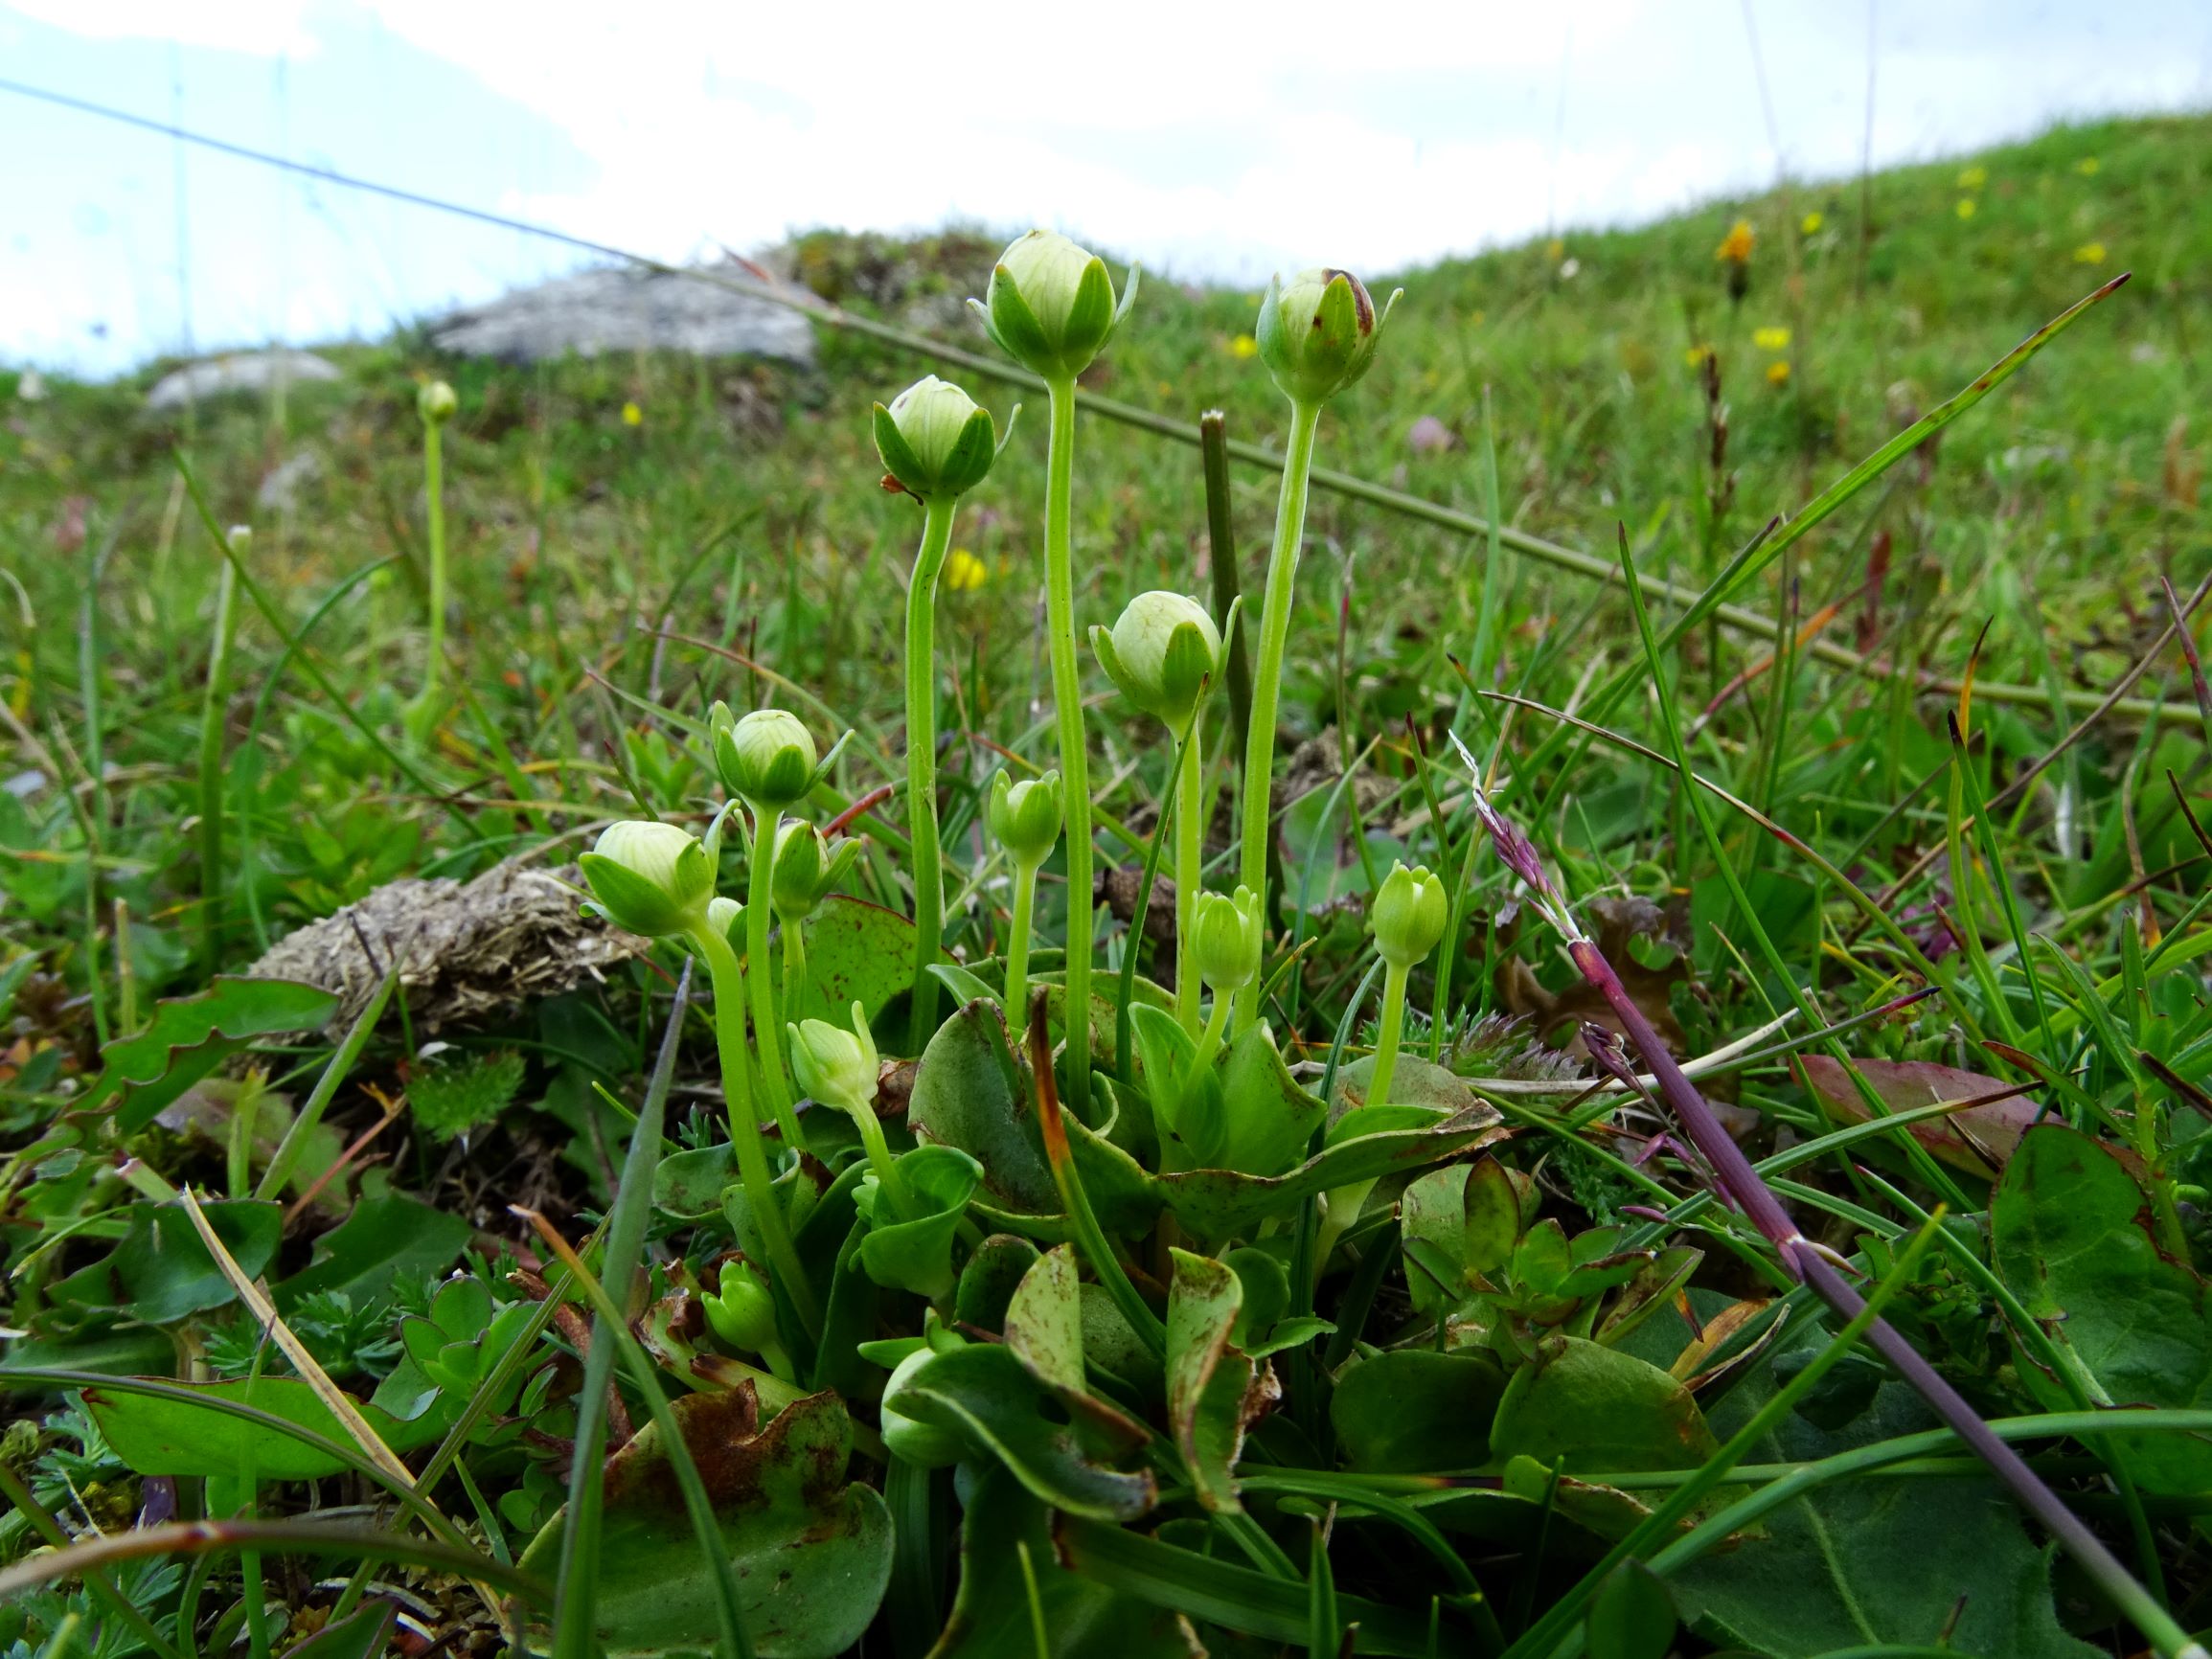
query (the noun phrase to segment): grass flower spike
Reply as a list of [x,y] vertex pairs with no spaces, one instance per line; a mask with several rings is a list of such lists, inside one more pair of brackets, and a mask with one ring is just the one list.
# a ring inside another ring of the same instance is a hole
[[1131,702],[1162,721],[1178,743],[1174,807],[1178,1016],[1191,1035],[1197,1035],[1198,977],[1192,969],[1193,907],[1201,889],[1201,751],[1196,717],[1204,691],[1218,676],[1222,657],[1220,634],[1209,613],[1195,601],[1173,592],[1152,591],[1133,598],[1110,631],[1095,625],[1091,635],[1094,650],[1111,679]]
[[961,389],[931,375],[875,410],[875,442],[890,486],[920,499],[924,512],[922,541],[909,578],[905,621],[905,692],[908,826],[913,846],[916,938],[911,988],[911,1048],[919,1055],[936,1025],[937,982],[929,970],[941,954],[944,898],[937,810],[934,623],[938,587],[950,544],[957,498],[988,476],[1001,443],[991,417]]
[[[1318,268],[1302,272],[1288,284],[1275,281],[1264,297],[1255,332],[1260,355],[1292,408],[1266,581],[1243,779],[1240,880],[1257,894],[1266,893],[1271,792],[1270,785],[1279,695],[1318,421],[1325,403],[1370,370],[1384,325],[1402,290],[1394,290],[1380,316],[1364,285],[1347,271]],[[1240,1016],[1257,1016],[1257,983],[1240,992]]]
[[1006,965],[1004,1011],[1009,1031],[1021,1031],[1027,1000],[1027,973],[1037,874],[1060,837],[1063,820],[1063,789],[1057,770],[1015,784],[1002,768],[993,778],[988,810],[989,829],[1008,853],[1015,872]]
[[1045,542],[1048,642],[1058,733],[1060,770],[1065,784],[1069,906],[1065,969],[1070,1017],[1065,1031],[1070,1102],[1080,1118],[1087,1114],[1090,1092],[1088,1020],[1079,1011],[1087,1008],[1095,931],[1092,887],[1091,808],[1073,594],[1072,517],[1075,381],[1130,309],[1138,286],[1133,268],[1118,303],[1103,261],[1061,235],[1033,229],[1008,246],[993,269],[984,305],[971,301],[995,345],[1046,381],[1050,401]]

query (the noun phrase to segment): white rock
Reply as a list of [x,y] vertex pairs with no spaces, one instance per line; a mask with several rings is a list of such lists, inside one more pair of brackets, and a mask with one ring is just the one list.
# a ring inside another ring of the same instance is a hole
[[585,271],[509,295],[486,306],[455,313],[431,327],[432,340],[442,351],[515,362],[628,351],[670,351],[703,356],[758,355],[810,367],[815,358],[811,326],[800,312],[689,277],[623,268]]
[[177,409],[206,398],[229,393],[267,393],[281,378],[288,384],[333,381],[341,377],[341,371],[328,360],[309,352],[286,350],[226,354],[194,362],[165,376],[147,394],[147,408],[157,412]]

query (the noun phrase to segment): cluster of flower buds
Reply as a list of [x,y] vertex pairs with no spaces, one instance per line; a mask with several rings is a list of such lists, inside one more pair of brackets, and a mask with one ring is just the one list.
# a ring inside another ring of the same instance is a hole
[[1194,600],[1178,593],[1152,590],[1132,598],[1110,631],[1100,625],[1091,630],[1091,643],[1103,668],[1128,699],[1179,734],[1188,726],[1203,692],[1219,673],[1222,649],[1220,634],[1209,613]]
[[820,828],[798,819],[784,819],[778,830],[772,876],[772,903],[779,920],[789,927],[811,916],[853,865],[861,849],[857,839],[840,839],[833,851]]

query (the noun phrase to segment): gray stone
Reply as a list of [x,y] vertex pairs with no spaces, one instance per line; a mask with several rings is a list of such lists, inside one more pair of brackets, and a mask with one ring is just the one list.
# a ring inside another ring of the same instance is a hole
[[[808,367],[815,360],[812,328],[800,312],[683,274],[610,268],[585,271],[511,294],[486,306],[457,312],[431,326],[431,338],[439,348],[461,354],[516,362],[629,351],[667,351],[704,356],[764,356]],[[741,267],[702,267],[700,275],[741,274]]]
[[279,350],[226,354],[192,363],[162,377],[147,395],[147,408],[158,412],[172,410],[217,396],[237,393],[266,393],[281,379],[289,384],[333,381],[341,377],[341,370],[327,360],[308,352]]

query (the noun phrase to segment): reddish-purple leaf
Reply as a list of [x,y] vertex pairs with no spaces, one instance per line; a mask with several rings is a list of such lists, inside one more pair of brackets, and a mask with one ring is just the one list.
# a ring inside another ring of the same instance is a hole
[[[1944,1102],[1975,1102],[1945,1116],[1925,1119],[1908,1125],[1908,1131],[1936,1158],[1985,1179],[2001,1169],[2042,1109],[2037,1100],[2003,1079],[1930,1061],[1895,1061],[1863,1057],[1853,1062],[1874,1091],[1893,1112],[1906,1112]],[[1853,1124],[1866,1121],[1871,1114],[1843,1066],[1828,1056],[1802,1056],[1799,1062],[1810,1086],[1834,1114]]]

